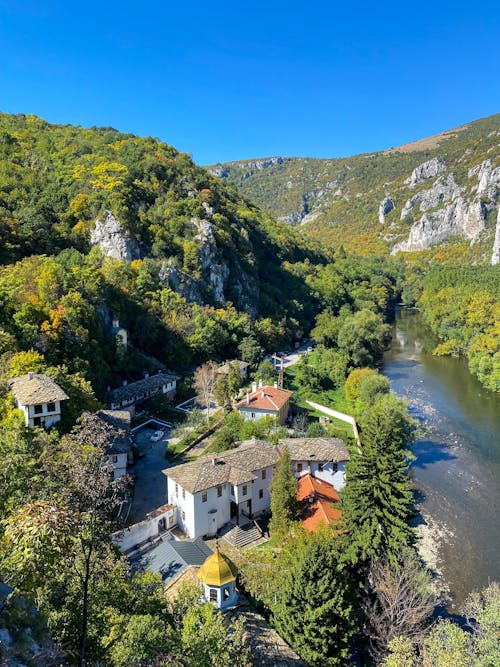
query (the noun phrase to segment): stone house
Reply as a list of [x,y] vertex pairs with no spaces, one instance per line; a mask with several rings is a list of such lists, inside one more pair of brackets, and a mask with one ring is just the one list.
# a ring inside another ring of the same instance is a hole
[[230,367],[235,365],[239,368],[242,380],[246,380],[248,372],[249,363],[241,360],[235,359],[236,360],[227,361],[223,364],[217,368],[216,373],[219,375],[226,375],[229,373]]
[[266,441],[253,440],[241,442],[236,448],[216,455],[204,455],[194,461],[162,470],[168,479],[167,486],[168,503],[177,507],[177,525],[191,538],[214,535],[228,522],[240,525],[269,510],[271,499],[269,488],[272,480],[274,469],[280,457],[283,446],[288,446],[297,478],[309,472],[340,489],[345,485],[345,463],[350,457],[343,442],[336,438],[302,438],[292,447],[288,445],[288,440],[280,440],[277,447]]
[[108,391],[108,405],[113,410],[122,409],[132,406],[158,393],[162,393],[169,398],[175,397],[176,383],[180,378],[176,375],[160,372],[150,376],[147,373],[143,379],[130,383],[125,380],[122,387]]
[[61,402],[68,399],[66,393],[47,375],[30,373],[9,380],[9,385],[15,399],[16,407],[24,412],[26,426],[33,427],[42,426],[46,428],[61,420]]

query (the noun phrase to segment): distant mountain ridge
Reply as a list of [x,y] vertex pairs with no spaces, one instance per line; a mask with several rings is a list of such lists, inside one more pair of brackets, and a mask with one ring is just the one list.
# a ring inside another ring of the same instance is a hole
[[430,254],[443,250],[474,262],[500,263],[500,217],[498,204],[500,183],[500,113],[418,141],[379,152],[331,159],[269,157],[218,164],[206,168],[214,175],[232,182],[259,206],[283,222],[293,226],[302,225],[302,232],[332,246],[344,245],[347,249],[367,254],[423,251]]

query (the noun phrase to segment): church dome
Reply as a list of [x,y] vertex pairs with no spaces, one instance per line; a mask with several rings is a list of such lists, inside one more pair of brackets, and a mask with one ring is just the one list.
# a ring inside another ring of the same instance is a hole
[[205,585],[210,586],[222,586],[231,582],[235,581],[235,571],[234,567],[226,557],[216,548],[213,554],[208,557],[207,558],[199,570],[198,576]]

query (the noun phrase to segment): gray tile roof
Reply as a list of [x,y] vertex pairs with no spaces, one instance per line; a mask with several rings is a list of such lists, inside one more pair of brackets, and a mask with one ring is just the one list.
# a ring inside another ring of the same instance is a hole
[[157,391],[170,382],[180,380],[179,376],[173,374],[161,373],[156,374],[128,384],[108,392],[108,399],[110,403],[115,404],[125,401],[137,400],[148,395],[152,392]]
[[201,540],[195,540],[163,541],[156,545],[150,550],[140,555],[140,557],[131,559],[131,566],[133,571],[143,571],[147,569],[153,572],[161,574],[164,582],[174,578],[184,570],[187,566],[192,565],[201,566],[209,555],[213,553],[211,549]]
[[276,464],[279,454],[275,446],[266,441],[258,440],[248,440],[240,443],[236,448],[217,454],[209,454],[200,457],[195,461],[165,469],[163,473],[190,493],[194,493],[227,483],[238,484],[248,482],[256,477],[251,473]]
[[133,441],[130,432],[130,414],[126,411],[101,410],[97,412],[97,416],[109,426],[107,439],[107,443],[105,448],[106,454],[111,455],[126,453],[130,451],[133,445]]
[[250,363],[240,360],[236,359],[231,361],[226,361],[225,363],[218,367],[216,372],[219,374],[229,374],[229,369],[231,364],[238,364],[240,371],[246,371]]
[[69,396],[49,377],[42,374],[28,373],[28,374],[11,379],[9,383],[11,389],[18,402],[23,405],[32,405],[58,401],[67,400]]
[[292,460],[297,461],[328,461],[337,462],[351,460],[345,444],[340,438],[287,438],[279,440],[278,447],[287,446]]

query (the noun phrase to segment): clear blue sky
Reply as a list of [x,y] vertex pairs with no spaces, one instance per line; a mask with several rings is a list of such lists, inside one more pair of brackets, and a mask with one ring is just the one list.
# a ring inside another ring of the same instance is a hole
[[411,141],[500,111],[500,2],[476,1],[365,2],[256,0],[244,2],[180,0],[58,2],[50,0],[0,0],[0,109],[7,112],[37,114],[51,122],[111,126],[124,131],[156,136],[191,154],[199,164],[269,155],[332,157],[377,150]]

